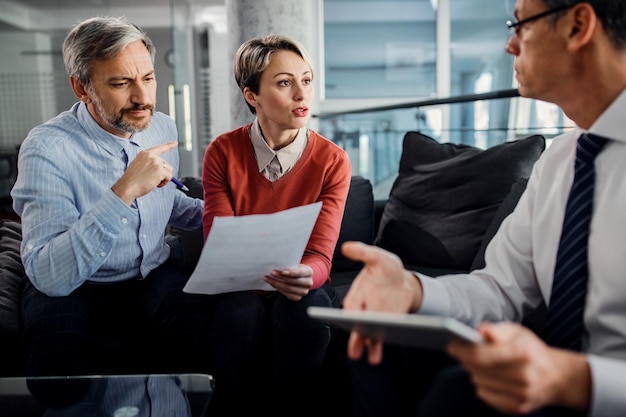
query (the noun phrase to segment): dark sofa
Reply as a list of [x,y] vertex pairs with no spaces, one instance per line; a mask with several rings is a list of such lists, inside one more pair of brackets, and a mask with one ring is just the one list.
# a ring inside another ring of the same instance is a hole
[[340,247],[345,240],[357,240],[379,246],[398,255],[407,268],[434,277],[449,273],[462,273],[484,266],[484,250],[506,216],[513,210],[525,188],[533,166],[545,148],[545,138],[538,134],[492,147],[485,150],[462,144],[440,143],[418,132],[409,132],[405,135],[399,171],[387,200],[374,200],[370,181],[358,176],[353,177],[331,273],[332,282],[343,296],[362,266],[341,256]]
[[27,278],[22,265],[20,255],[21,231],[21,224],[13,220],[0,220],[0,359],[0,376],[14,376],[23,374],[24,354],[21,345],[20,335],[22,330],[19,309],[19,295],[24,283]]
[[[433,276],[451,272],[462,272],[483,266],[484,248],[507,214],[511,212],[524,189],[534,163],[546,146],[542,136],[534,136],[503,144],[484,150],[465,145],[441,144],[418,132],[409,132],[405,137],[399,173],[388,200],[374,200],[371,182],[359,176],[353,175],[331,274],[332,283],[343,298],[352,281],[361,269],[361,265],[342,256],[340,250],[341,244],[350,239],[381,246],[398,254],[408,268]],[[19,246],[21,239],[21,226],[17,220],[0,220],[0,372],[0,376],[23,375],[25,357],[20,337],[22,331],[19,310],[19,293],[27,278],[19,257]],[[329,350],[324,371],[329,393],[336,393],[336,413],[349,412],[347,360],[345,354],[347,334],[338,331]],[[202,233],[191,233],[173,229],[168,231],[168,238],[181,244],[176,249],[184,264],[191,269],[200,254],[202,243]],[[185,178],[184,182],[190,187],[192,194],[202,196],[201,185],[197,179]]]

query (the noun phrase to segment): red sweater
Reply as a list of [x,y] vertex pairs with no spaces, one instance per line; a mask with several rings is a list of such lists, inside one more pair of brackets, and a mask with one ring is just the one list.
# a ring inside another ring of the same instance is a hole
[[250,124],[220,135],[207,146],[204,157],[202,177],[205,203],[203,217],[204,238],[206,239],[215,216],[266,214],[322,201],[322,207],[301,261],[313,269],[313,288],[318,288],[329,280],[331,261],[338,238],[351,177],[351,166],[347,153],[339,147],[310,129],[308,143],[300,158],[290,170],[274,183],[269,180],[259,171],[252,143],[249,134]]

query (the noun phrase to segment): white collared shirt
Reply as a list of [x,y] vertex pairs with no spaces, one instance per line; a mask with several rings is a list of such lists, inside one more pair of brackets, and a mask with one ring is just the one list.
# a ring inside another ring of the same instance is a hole
[[[259,170],[265,177],[273,181],[277,180],[290,170],[297,162],[301,156],[308,142],[308,128],[303,128],[299,129],[298,133],[292,143],[276,151],[270,148],[264,138],[257,118],[255,119],[250,130],[250,136],[254,149]],[[279,166],[273,166],[272,161],[275,157],[278,160]]]
[[[524,315],[544,301],[549,303],[557,253],[567,199],[574,175],[574,164],[577,140],[583,130],[578,128],[556,138],[535,165],[526,190],[512,214],[506,218],[485,252],[486,267],[467,275],[447,276],[434,279],[420,276],[424,292],[423,303],[419,313],[453,316],[474,326],[483,321],[520,321]],[[626,109],[626,90],[611,105],[591,127],[589,132],[611,139],[595,160],[596,174],[593,215],[589,240],[589,280],[584,318],[586,333],[583,343],[583,351],[587,352],[592,374],[591,416],[622,416],[626,409],[626,397],[623,390],[626,385],[626,131],[623,120]]]

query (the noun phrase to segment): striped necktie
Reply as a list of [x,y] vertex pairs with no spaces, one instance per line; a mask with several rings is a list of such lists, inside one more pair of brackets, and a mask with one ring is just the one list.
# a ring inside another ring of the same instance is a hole
[[574,181],[568,198],[557,256],[554,278],[547,316],[545,339],[548,344],[557,347],[580,351],[584,326],[583,320],[588,276],[587,251],[590,223],[592,212],[595,177],[594,159],[608,140],[591,134],[584,134],[579,137],[576,153]]

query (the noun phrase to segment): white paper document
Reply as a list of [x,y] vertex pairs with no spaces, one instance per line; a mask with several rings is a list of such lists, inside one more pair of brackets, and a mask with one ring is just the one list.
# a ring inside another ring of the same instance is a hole
[[315,203],[269,214],[223,217],[216,217],[202,251],[199,262],[183,290],[189,293],[214,294],[245,290],[275,290],[261,278],[273,270],[299,266],[303,254],[322,206],[321,202]]

